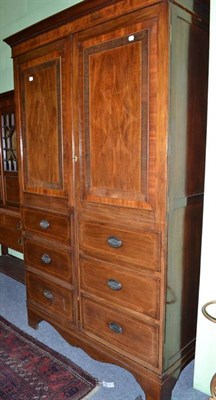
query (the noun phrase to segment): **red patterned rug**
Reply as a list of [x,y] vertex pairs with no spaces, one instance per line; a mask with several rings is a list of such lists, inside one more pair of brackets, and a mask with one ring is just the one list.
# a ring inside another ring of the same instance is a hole
[[97,380],[91,376],[69,360],[28,335],[10,323],[0,316],[0,400],[40,400],[38,399],[54,400],[66,399],[77,400],[87,398],[97,385]]

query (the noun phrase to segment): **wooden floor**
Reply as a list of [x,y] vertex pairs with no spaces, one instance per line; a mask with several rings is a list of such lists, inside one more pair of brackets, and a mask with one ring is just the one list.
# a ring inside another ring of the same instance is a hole
[[10,255],[4,255],[0,256],[0,272],[5,274],[18,281],[24,284],[25,284],[25,274],[24,261]]

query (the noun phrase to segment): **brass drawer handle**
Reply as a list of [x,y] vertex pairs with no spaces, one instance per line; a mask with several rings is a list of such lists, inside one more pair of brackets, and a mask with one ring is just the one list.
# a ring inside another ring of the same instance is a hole
[[39,224],[41,229],[46,230],[49,228],[50,224],[48,220],[44,219],[45,220],[41,220]]
[[16,225],[16,229],[18,230],[22,230],[22,222],[20,221],[18,221]]
[[46,289],[43,291],[43,293],[44,297],[49,300],[52,300],[53,299],[53,295],[52,292]]
[[41,261],[45,264],[50,264],[51,262],[51,257],[47,254],[43,254],[41,257]]
[[121,240],[118,238],[114,236],[111,236],[107,238],[107,242],[110,247],[115,248],[119,248],[121,247],[123,243],[122,240]]
[[121,282],[115,279],[108,279],[107,284],[109,288],[115,291],[118,291],[122,289],[122,285]]
[[18,238],[17,243],[22,246],[23,244],[23,239],[22,238]]
[[123,328],[117,323],[113,322],[109,322],[108,327],[109,325],[109,327],[114,333],[121,334],[123,333]]

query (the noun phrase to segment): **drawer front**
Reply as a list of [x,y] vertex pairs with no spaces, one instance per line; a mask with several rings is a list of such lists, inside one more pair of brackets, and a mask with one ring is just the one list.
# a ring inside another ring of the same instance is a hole
[[3,228],[5,227],[16,231],[21,231],[22,229],[22,225],[20,217],[4,214],[0,214],[0,227]]
[[20,252],[24,251],[23,250],[23,246],[22,244],[23,242],[21,233],[15,230],[4,228],[0,228],[0,242],[1,244],[11,248]]
[[27,239],[26,238],[24,242],[25,254],[25,262],[27,266],[32,266],[39,270],[44,272],[48,274],[72,283],[72,256],[71,252],[67,251],[59,250],[55,250],[51,247],[40,245],[38,242]]
[[109,347],[112,346],[118,351],[124,352],[128,356],[133,356],[150,365],[157,367],[158,363],[158,326],[145,323],[134,318],[130,318],[127,314],[122,312],[120,313],[109,307],[105,307],[93,301],[82,297],[82,327],[86,334],[89,334],[101,339],[107,343]]
[[22,240],[22,226],[20,218],[15,216],[1,214],[0,217],[0,243],[6,246],[21,252],[23,251]]
[[150,270],[160,270],[160,234],[153,232],[138,233],[110,227],[98,224],[81,222],[80,231],[80,248],[96,257],[100,255],[105,255],[114,259],[115,260],[120,260],[131,263]]
[[27,271],[26,275],[27,293],[28,301],[37,306],[37,305],[44,308],[46,312],[54,315],[68,320],[73,321],[73,293],[69,290],[68,290],[48,281],[37,276]]
[[105,299],[118,306],[123,306],[139,313],[147,315],[153,318],[159,318],[160,280],[157,278],[147,276],[122,268],[106,263],[102,261],[100,262],[96,261],[92,262],[82,259],[80,260],[81,280],[81,287],[83,292],[87,292]]
[[31,230],[41,234],[46,237],[61,241],[63,242],[70,243],[70,218],[66,216],[55,215],[47,212],[43,212],[27,209],[23,209],[23,222],[25,230]]

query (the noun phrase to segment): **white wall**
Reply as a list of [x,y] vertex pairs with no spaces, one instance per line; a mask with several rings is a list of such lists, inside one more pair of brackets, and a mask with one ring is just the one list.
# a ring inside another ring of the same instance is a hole
[[210,395],[209,388],[211,378],[216,371],[216,323],[211,322],[204,317],[201,312],[202,305],[211,300],[216,300],[216,0],[211,0],[210,33],[210,55],[209,78],[208,113],[207,138],[206,168],[205,187],[204,212],[202,248],[200,288],[197,339],[195,363],[194,384],[194,388]]

